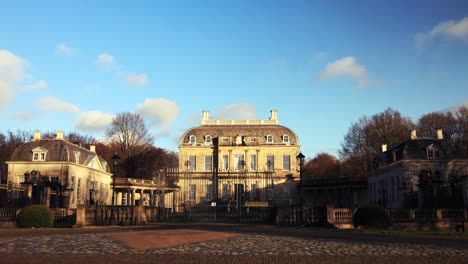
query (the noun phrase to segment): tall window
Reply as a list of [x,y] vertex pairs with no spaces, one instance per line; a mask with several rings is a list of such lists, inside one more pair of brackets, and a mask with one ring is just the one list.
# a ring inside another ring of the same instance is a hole
[[257,190],[257,185],[256,183],[252,183],[251,185],[251,189],[250,198],[252,200],[257,200],[258,198],[257,194],[258,188]]
[[189,197],[188,197],[190,201],[195,201],[196,199],[196,185],[194,184],[190,184],[189,187]]
[[205,161],[205,171],[212,171],[212,156],[206,156],[204,157]]
[[77,181],[77,185],[76,198],[79,202],[81,199],[81,178],[78,178]]
[[205,187],[205,200],[212,200],[213,186],[212,184],[206,184]]
[[189,156],[189,170],[191,171],[195,171],[196,169],[196,156],[192,155],[193,156]]
[[228,159],[228,155],[223,155],[222,158],[222,169],[223,171],[227,171],[229,169],[228,164],[229,166]]
[[229,185],[226,183],[225,182],[222,186],[222,198],[223,200],[227,200],[229,196]]
[[267,156],[267,170],[274,170],[274,157],[272,154],[271,156]]
[[283,158],[283,170],[288,171],[290,170],[290,156],[288,155],[284,155]]
[[245,163],[244,159],[244,155],[242,154],[235,154],[234,158],[234,162],[236,170],[240,170],[244,169]]
[[257,169],[256,162],[257,164],[256,154],[251,154],[250,157],[250,170],[252,171],[256,171]]

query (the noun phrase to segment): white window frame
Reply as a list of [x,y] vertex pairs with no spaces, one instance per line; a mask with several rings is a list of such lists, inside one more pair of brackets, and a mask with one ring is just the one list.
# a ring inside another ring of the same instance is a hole
[[253,171],[257,171],[257,155],[255,154],[251,154],[250,157],[250,170]]
[[212,171],[213,169],[213,156],[204,156],[204,161],[205,171]]
[[189,170],[191,171],[195,171],[196,169],[196,156],[194,155],[190,155],[189,158],[190,165],[189,166]]
[[[283,171],[290,171],[291,169],[291,159],[290,155],[283,155]],[[287,157],[287,162],[285,162],[285,160]],[[287,164],[287,168],[286,166]]]
[[273,136],[271,135],[267,135],[266,138],[266,143],[273,143]]
[[290,142],[289,137],[290,136],[286,134],[282,136],[282,143],[284,143],[289,144]]
[[[235,154],[234,157],[234,166],[236,171],[240,171],[241,170],[244,168],[245,168],[246,164],[245,163],[245,159],[244,154]],[[242,166],[240,165],[240,161],[244,161],[244,166]]]
[[229,156],[227,155],[223,155],[222,158],[222,166],[221,170],[224,171],[228,171],[229,169]]
[[189,184],[188,187],[188,197],[189,201],[196,201],[196,184]]
[[211,201],[213,196],[213,184],[206,184],[205,187],[205,200],[207,201]]
[[194,135],[190,135],[189,138],[189,143],[192,144],[196,144],[196,136]]
[[205,143],[208,144],[212,144],[212,137],[210,135],[206,135],[205,138]]

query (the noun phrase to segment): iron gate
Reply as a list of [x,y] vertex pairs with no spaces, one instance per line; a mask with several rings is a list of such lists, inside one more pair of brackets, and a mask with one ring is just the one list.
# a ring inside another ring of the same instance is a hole
[[272,172],[248,172],[244,171],[234,172],[196,172],[172,170],[167,170],[156,175],[158,186],[156,204],[162,210],[160,220],[165,221],[208,222],[250,222],[261,223],[272,222],[273,207],[275,202],[275,195],[279,195],[275,188],[275,179]]

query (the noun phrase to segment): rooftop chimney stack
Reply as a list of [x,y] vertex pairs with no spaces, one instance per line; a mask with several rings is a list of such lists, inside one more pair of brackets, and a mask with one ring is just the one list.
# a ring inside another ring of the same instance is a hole
[[412,140],[417,139],[417,137],[416,130],[414,129],[412,130],[411,131],[411,138]]
[[209,111],[203,110],[205,111],[202,111],[203,116],[203,120],[208,120],[209,118]]
[[437,129],[437,139],[443,139],[443,129]]
[[94,145],[90,145],[90,150],[91,152],[96,153],[96,146]]
[[278,120],[277,115],[278,111],[276,110],[271,110],[271,115],[270,120]]
[[34,131],[34,133],[32,141],[36,141],[41,139],[41,132],[39,130],[35,130],[37,131]]
[[64,140],[64,135],[63,131],[57,131],[56,138],[58,140]]
[[382,150],[382,152],[386,152],[387,150],[387,144],[382,144],[381,148]]

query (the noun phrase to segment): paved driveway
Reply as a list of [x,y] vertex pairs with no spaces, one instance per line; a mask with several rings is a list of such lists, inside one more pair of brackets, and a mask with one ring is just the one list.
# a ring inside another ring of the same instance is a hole
[[42,231],[0,235],[0,263],[173,263],[343,263],[468,263],[468,239],[436,237],[417,237],[372,235],[343,231],[328,231],[305,228],[285,228],[266,226],[191,224],[193,225],[164,225],[147,228],[99,228],[83,230],[76,229],[60,230],[60,234],[52,231]]

